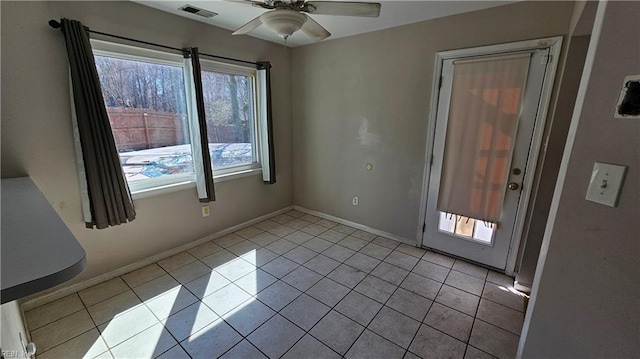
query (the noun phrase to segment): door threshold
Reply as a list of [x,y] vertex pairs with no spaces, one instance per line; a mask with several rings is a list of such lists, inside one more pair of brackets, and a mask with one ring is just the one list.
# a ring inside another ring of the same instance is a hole
[[439,254],[452,258],[461,260],[474,265],[496,272],[503,274],[515,279],[515,276],[512,276],[505,274],[505,269],[502,269],[494,267],[481,263],[459,256],[442,251],[422,245],[421,248]]

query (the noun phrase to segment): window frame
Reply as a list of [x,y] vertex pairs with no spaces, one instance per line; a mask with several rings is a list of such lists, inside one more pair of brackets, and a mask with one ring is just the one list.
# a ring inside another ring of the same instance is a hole
[[213,72],[231,75],[246,76],[251,79],[251,99],[253,104],[252,109],[253,116],[252,127],[252,151],[255,161],[247,164],[234,165],[222,167],[217,169],[212,167],[214,179],[223,177],[239,173],[255,172],[255,174],[261,173],[262,169],[262,155],[260,150],[261,146],[260,125],[261,121],[257,101],[258,96],[257,69],[242,66],[223,63],[205,59],[200,59],[201,71]]
[[[262,151],[262,123],[267,120],[263,117],[259,108],[258,99],[262,92],[266,92],[266,88],[259,88],[256,69],[248,67],[201,59],[201,70],[245,76],[250,76],[252,80],[252,90],[253,114],[252,150],[255,161],[249,164],[234,165],[216,169],[212,167],[214,183],[262,174],[262,159],[264,155]],[[185,65],[184,55],[101,40],[90,39],[94,56],[104,56],[126,60],[143,62],[180,67],[183,71],[185,93],[191,91],[190,86],[194,86],[193,76]],[[192,157],[194,172],[174,175],[165,175],[161,177],[127,182],[133,198],[138,199],[195,187],[197,179],[196,174],[197,170],[202,164],[195,162]],[[191,137],[193,127],[198,125],[198,120],[188,115],[196,112],[194,108],[186,114],[188,125],[190,129],[189,143],[191,147],[200,146],[200,141]],[[187,109],[193,105],[186,95],[186,102]]]

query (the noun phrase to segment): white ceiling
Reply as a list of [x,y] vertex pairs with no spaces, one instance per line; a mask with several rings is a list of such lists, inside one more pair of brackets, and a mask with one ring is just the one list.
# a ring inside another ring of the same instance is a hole
[[[462,1],[401,1],[380,1],[382,5],[380,17],[376,18],[365,18],[341,16],[313,15],[314,19],[329,31],[332,35],[323,41],[384,29],[417,22],[461,13],[479,10],[511,3],[516,1],[486,1],[482,0]],[[259,8],[246,4],[221,0],[206,1],[200,0],[160,0],[156,1],[142,0],[131,0],[138,3],[164,11],[233,31],[268,10]],[[282,44],[282,39],[263,25],[248,35]],[[213,18],[206,18],[179,10],[177,10],[187,4],[217,13]],[[313,43],[314,42],[299,30],[288,39],[287,46],[294,47]]]

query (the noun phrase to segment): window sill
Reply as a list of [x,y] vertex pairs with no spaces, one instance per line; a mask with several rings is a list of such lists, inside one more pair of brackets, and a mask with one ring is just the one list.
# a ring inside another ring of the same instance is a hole
[[[196,186],[195,180],[189,180],[187,181],[182,181],[141,190],[132,193],[133,200],[136,200],[179,191],[191,188],[195,188]],[[256,169],[251,169],[239,171],[227,174],[219,175],[214,177],[214,183],[218,183],[261,174],[263,169],[259,168],[254,168]]]
[[237,171],[231,173],[214,176],[214,183],[217,183],[237,179],[256,175],[260,175],[262,172],[262,168],[252,168],[254,169],[249,169]]
[[132,199],[134,200],[146,198],[151,197],[158,195],[170,193],[196,187],[195,180],[190,180],[188,181],[182,181],[169,184],[136,191],[137,192],[132,192]]

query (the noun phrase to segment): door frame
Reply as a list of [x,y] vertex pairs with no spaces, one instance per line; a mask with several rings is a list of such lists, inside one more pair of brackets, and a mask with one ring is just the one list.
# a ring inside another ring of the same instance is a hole
[[525,223],[528,204],[531,197],[537,162],[542,145],[545,125],[547,117],[562,45],[562,36],[552,37],[455,50],[444,51],[436,53],[428,122],[423,178],[423,182],[416,239],[418,245],[422,247],[425,222],[428,192],[430,179],[434,140],[442,74],[443,61],[450,59],[484,56],[495,54],[549,48],[549,56],[547,69],[545,72],[543,86],[540,98],[527,161],[527,171],[523,180],[523,188],[516,212],[516,218],[509,248],[505,273],[510,276],[514,275],[518,252]]

